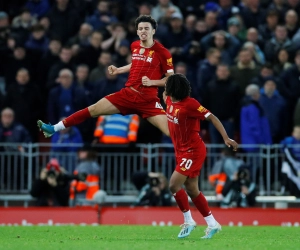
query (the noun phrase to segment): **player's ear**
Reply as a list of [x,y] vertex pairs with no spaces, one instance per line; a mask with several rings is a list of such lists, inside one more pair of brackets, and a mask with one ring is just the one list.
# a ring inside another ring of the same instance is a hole
[[155,34],[156,30],[154,28],[152,31],[153,36]]

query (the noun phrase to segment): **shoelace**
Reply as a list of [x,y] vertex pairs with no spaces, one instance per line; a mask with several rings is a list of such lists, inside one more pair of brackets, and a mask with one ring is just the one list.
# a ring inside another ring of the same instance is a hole
[[180,225],[181,229],[184,229],[190,225],[188,223],[184,223]]

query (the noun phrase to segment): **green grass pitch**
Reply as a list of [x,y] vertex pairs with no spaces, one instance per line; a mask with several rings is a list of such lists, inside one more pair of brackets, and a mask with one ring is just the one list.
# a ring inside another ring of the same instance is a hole
[[79,226],[6,226],[0,228],[0,249],[7,250],[46,250],[50,249],[61,250],[69,249],[92,250],[94,249],[109,250],[174,250],[178,249],[182,250],[186,249],[221,250],[225,249],[232,250],[256,250],[273,250],[280,249],[285,250],[290,249],[295,250],[300,249],[300,227],[272,227],[260,226],[256,227],[252,226],[234,227],[223,226],[223,230],[213,238],[204,240],[199,238],[204,235],[204,226],[198,226],[187,239],[176,239],[180,228],[177,226],[166,227],[155,226]]

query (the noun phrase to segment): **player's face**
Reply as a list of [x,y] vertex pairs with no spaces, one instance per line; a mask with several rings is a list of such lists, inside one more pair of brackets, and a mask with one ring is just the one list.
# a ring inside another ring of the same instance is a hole
[[152,40],[155,32],[155,30],[153,29],[151,24],[147,22],[142,22],[138,24],[137,34],[139,37],[141,41],[143,41]]

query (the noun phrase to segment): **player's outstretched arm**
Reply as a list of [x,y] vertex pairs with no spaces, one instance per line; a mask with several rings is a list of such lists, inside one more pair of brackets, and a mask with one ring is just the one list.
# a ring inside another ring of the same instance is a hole
[[167,75],[163,78],[159,80],[152,80],[147,77],[148,76],[143,76],[142,79],[142,84],[145,86],[156,86],[161,87],[165,86],[166,81],[169,76],[174,74],[174,72],[170,73],[166,73],[165,75]]
[[218,130],[222,137],[224,141],[224,142],[228,147],[232,147],[234,151],[237,151],[238,145],[235,141],[229,138],[226,131],[224,127],[218,118],[212,114],[211,114],[205,119],[207,120],[213,123],[213,124],[217,130]]
[[112,65],[108,66],[108,71],[110,75],[114,75],[126,73],[130,71],[131,65],[132,64],[128,64],[128,65],[121,67],[117,68],[116,66]]

